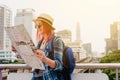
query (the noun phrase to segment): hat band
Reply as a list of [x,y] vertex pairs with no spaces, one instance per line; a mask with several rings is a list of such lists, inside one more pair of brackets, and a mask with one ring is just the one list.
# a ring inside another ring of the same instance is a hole
[[42,20],[46,22],[47,22],[47,23],[52,25],[52,22],[51,21],[47,19],[42,17],[38,17],[38,19]]

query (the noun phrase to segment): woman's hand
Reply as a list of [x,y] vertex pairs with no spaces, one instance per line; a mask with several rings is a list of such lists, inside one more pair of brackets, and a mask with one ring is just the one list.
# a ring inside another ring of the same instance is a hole
[[55,60],[50,59],[46,57],[44,52],[41,50],[34,50],[35,56],[43,62],[44,62],[50,66],[51,68],[55,68],[56,64]]
[[42,60],[41,61],[45,62],[46,58],[45,53],[41,50],[35,50],[34,52],[36,57],[38,57],[38,59]]

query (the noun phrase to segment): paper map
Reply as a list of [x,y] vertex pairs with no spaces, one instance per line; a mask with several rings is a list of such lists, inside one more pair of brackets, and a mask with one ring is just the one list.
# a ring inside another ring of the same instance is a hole
[[34,54],[32,50],[32,48],[29,43],[30,42],[32,42],[33,44],[32,38],[31,38],[23,24],[14,26],[9,27],[5,27],[5,29],[12,43],[12,44],[20,55],[26,64],[30,66],[35,69],[39,69],[44,70],[44,68],[43,64]]

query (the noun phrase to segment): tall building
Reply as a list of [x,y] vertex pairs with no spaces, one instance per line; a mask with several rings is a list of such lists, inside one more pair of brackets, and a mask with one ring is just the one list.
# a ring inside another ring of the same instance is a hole
[[11,42],[9,38],[6,33],[5,28],[5,27],[10,26],[11,26],[12,22],[11,24],[12,20],[12,13],[11,9],[4,5],[0,5],[0,50],[10,50],[11,48]]
[[110,25],[110,38],[105,39],[106,41],[106,53],[109,53],[111,51],[119,49],[118,48],[118,22],[112,22],[114,23]]
[[120,21],[119,19],[118,26],[118,49],[120,49]]
[[86,44],[82,44],[83,49],[86,51],[86,55],[87,57],[91,57],[92,55],[91,43],[84,43]]
[[80,27],[79,23],[77,23],[76,34],[76,41],[79,42],[81,41],[80,36]]
[[6,35],[5,27],[6,27],[10,26],[8,27],[12,26],[12,12],[10,8],[9,8],[5,5],[0,5],[0,59],[6,59],[14,61],[16,59],[15,55],[11,50],[11,42],[7,34]]
[[33,20],[35,16],[34,15],[35,10],[33,9],[18,9],[15,17],[15,25],[24,24],[25,27],[32,39],[34,43],[36,42],[35,33],[36,30],[32,21]]

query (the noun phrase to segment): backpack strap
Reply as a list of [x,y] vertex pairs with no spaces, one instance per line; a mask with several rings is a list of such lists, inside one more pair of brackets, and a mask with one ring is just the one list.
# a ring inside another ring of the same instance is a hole
[[[54,46],[55,44],[54,45],[55,41],[58,41],[56,40],[61,38],[60,37],[54,36],[51,42],[52,51],[53,57],[54,55]],[[64,44],[64,43],[63,42],[63,44]],[[63,45],[63,47],[64,47],[64,46]]]
[[54,35],[50,44],[51,48],[51,51],[49,53],[49,59],[50,57],[53,61],[54,59],[54,44],[58,37],[55,36]]
[[55,37],[53,38],[51,43],[52,51],[53,57],[54,55],[54,46],[55,38],[57,37],[53,36]]

